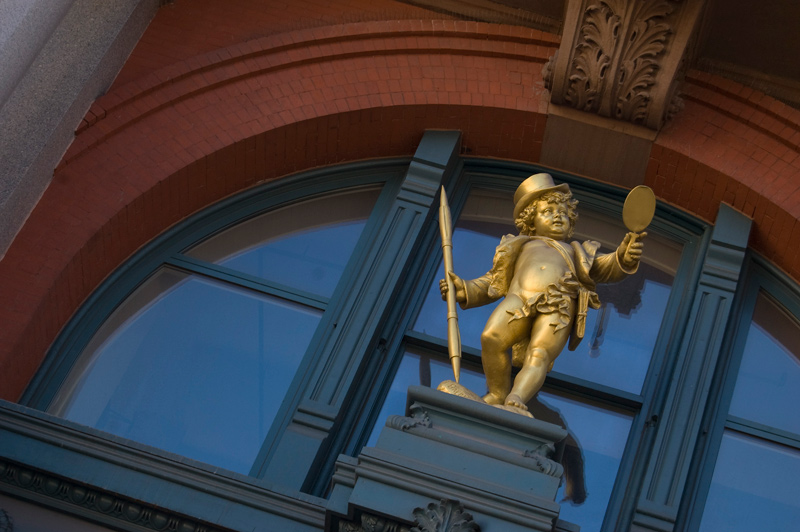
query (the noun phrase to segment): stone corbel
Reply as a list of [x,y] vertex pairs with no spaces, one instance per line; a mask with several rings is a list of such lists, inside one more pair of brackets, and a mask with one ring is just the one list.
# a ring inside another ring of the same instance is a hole
[[616,119],[659,130],[665,121],[681,107],[677,93],[677,76],[690,38],[696,26],[704,0],[569,0],[560,49],[543,70],[545,85],[551,92],[551,102],[608,118]]

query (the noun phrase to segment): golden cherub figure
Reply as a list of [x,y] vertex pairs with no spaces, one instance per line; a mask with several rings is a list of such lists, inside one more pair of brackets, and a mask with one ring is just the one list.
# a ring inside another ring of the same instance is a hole
[[[628,232],[614,253],[597,254],[600,244],[594,241],[569,242],[577,220],[577,200],[573,199],[568,184],[555,185],[550,174],[540,173],[531,176],[521,183],[514,195],[514,219],[520,235],[505,235],[497,248],[491,270],[480,278],[465,281],[451,271],[447,273],[455,287],[456,301],[465,309],[484,305],[503,298],[488,320],[481,336],[481,354],[488,392],[483,398],[486,403],[527,414],[526,405],[541,388],[556,359],[567,344],[573,351],[584,335],[587,307],[599,308],[600,302],[594,290],[597,283],[616,282],[637,271],[642,254],[644,233]],[[443,278],[439,287],[444,299],[448,293],[447,282]],[[512,384],[512,364],[521,368]]]

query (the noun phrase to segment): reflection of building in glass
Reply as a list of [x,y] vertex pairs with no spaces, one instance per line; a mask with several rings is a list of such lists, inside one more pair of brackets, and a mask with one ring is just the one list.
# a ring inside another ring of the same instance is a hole
[[[513,233],[511,196],[522,178],[543,169],[569,184],[580,202],[576,241],[592,238],[611,250],[624,231],[619,213],[626,189],[647,183],[660,199],[639,273],[617,285],[598,287],[603,309],[589,313],[586,338],[576,351],[562,353],[529,410],[568,434],[553,454],[566,473],[556,498],[560,518],[588,530],[790,530],[799,519],[800,428],[791,408],[798,400],[800,268],[797,180],[800,161],[796,31],[797,7],[787,1],[759,7],[762,23],[753,24],[750,2],[685,2],[619,3],[560,2],[406,2],[390,0],[285,3],[129,0],[106,3],[33,1],[0,7],[0,126],[0,399],[0,529],[321,530],[391,515],[391,507],[355,507],[346,515],[348,483],[367,478],[365,464],[389,416],[404,414],[408,385],[434,386],[451,376],[438,280],[442,275],[435,219],[440,185],[446,186],[453,210],[455,271],[467,279],[485,274],[501,235]],[[492,307],[462,311],[463,384],[481,394],[480,332]],[[602,16],[630,38],[609,51],[588,38]],[[730,42],[747,25],[747,43]],[[488,519],[467,500],[465,510]],[[425,491],[410,480],[402,489]]]

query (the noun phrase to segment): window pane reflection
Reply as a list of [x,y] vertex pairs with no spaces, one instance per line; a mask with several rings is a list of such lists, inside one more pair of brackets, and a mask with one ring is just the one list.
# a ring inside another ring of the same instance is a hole
[[[564,394],[542,391],[528,405],[531,412],[536,418],[564,427],[569,431],[562,462],[565,468],[565,477],[556,500],[562,501],[561,518],[580,525],[582,530],[600,530],[632,422],[630,414],[587,401],[580,401]],[[374,446],[388,416],[405,412],[407,388],[412,385],[436,387],[442,381],[453,378],[452,369],[448,361],[425,353],[409,350],[403,358],[367,445]],[[483,374],[462,366],[460,383],[480,395],[486,390]]]
[[788,532],[796,530],[800,519],[800,453],[792,449],[727,430],[723,437],[701,523],[700,531],[705,532],[727,531],[731,532],[760,530],[774,532]]
[[356,191],[330,195],[272,211],[242,223],[215,236],[185,253],[192,257],[214,263],[291,287],[327,297],[331,296],[358,240],[380,192],[380,188],[370,188]]
[[579,401],[567,395],[541,391],[528,405],[530,412],[537,418],[566,428],[568,432],[562,463],[566,470],[556,501],[561,502],[560,518],[580,525],[582,530],[600,530],[612,492],[632,422],[632,414],[587,401]]
[[784,408],[780,405],[797,405],[800,401],[800,324],[780,306],[767,296],[759,294],[747,338],[729,413],[734,416],[800,434],[800,418],[792,408]]
[[[554,370],[636,394],[640,393],[666,309],[673,277],[643,262],[637,273],[613,285],[598,285],[597,290],[603,308],[588,313],[586,323],[586,336],[574,352],[565,351],[557,359]],[[647,236],[647,246],[653,241]]]
[[320,312],[275,298],[253,293],[169,269],[162,269],[137,290],[110,318],[92,340],[50,409],[52,413],[117,435],[241,473],[248,473],[319,321]]
[[[590,310],[587,319],[585,338],[574,352],[564,351],[555,364],[553,370],[636,394],[641,391],[664,314],[682,250],[682,245],[650,233],[645,241],[645,256],[637,273],[616,284],[598,286],[597,291],[603,306],[600,310]],[[463,278],[472,279],[481,276],[491,268],[495,249],[504,234],[518,234],[510,219],[511,204],[493,192],[478,190],[471,195],[454,230],[453,239],[454,270]],[[580,218],[573,239],[581,241],[591,239],[601,242],[605,253],[614,249],[626,232],[621,223],[579,205]],[[446,306],[439,293],[438,282],[444,275],[442,264],[428,291],[424,305],[414,325],[414,330],[446,340]],[[463,345],[480,350],[480,335],[487,320],[496,304],[459,311],[459,323]]]

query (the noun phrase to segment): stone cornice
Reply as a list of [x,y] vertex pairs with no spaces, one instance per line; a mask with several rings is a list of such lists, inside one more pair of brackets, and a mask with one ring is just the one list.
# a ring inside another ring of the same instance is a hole
[[[0,492],[7,492],[58,508],[84,489],[87,493],[77,498],[85,505],[80,512],[128,512],[126,504],[133,501],[143,509],[156,508],[170,519],[178,519],[191,514],[196,527],[207,521],[206,530],[212,525],[223,531],[243,519],[264,524],[260,531],[292,525],[298,530],[313,530],[321,528],[324,521],[324,501],[232,472],[217,470],[209,466],[45,414],[16,404],[0,401],[0,462],[11,466],[0,466]],[[152,511],[148,516],[138,515],[137,519],[156,519]],[[92,500],[88,500],[88,490],[96,494]]]
[[118,495],[102,489],[87,486],[62,477],[38,470],[0,458],[0,492],[6,493],[96,522],[111,525],[116,529],[127,530],[179,530],[183,532],[223,532],[229,530],[212,526],[154,505]]

